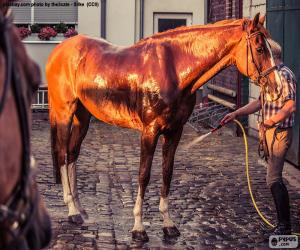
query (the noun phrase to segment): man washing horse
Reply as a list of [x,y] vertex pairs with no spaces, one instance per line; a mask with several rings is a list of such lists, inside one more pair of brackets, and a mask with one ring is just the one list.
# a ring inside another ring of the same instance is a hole
[[263,120],[260,128],[261,144],[264,155],[268,162],[266,182],[271,191],[274,201],[277,213],[277,217],[278,223],[272,234],[277,235],[287,235],[291,234],[290,212],[288,191],[282,179],[282,174],[284,163],[286,153],[292,142],[292,128],[294,125],[294,119],[296,107],[296,78],[292,71],[281,63],[281,49],[280,45],[273,41],[269,40],[276,65],[280,66],[279,74],[282,87],[282,95],[276,100],[272,100],[268,98],[268,94],[262,87],[260,98],[233,112],[228,114],[222,119],[221,123],[227,123],[239,116],[251,114],[261,110]]
[[277,68],[273,67],[272,54],[265,41],[270,36],[263,25],[265,19],[257,14],[253,20],[245,19],[220,21],[214,24],[183,27],[156,34],[128,47],[119,47],[104,40],[80,35],[66,40],[56,47],[48,59],[46,70],[49,95],[52,153],[55,176],[58,182],[62,182],[65,203],[69,209],[68,218],[71,223],[81,224],[86,214],[79,201],[76,179],[76,164],[82,142],[87,132],[91,115],[104,122],[123,127],[135,129],[141,131],[141,147],[137,197],[133,212],[134,218],[132,237],[137,240],[148,241],[148,237],[142,222],[143,204],[147,186],[149,182],[153,157],[159,136],[163,137],[162,185],[159,210],[163,218],[163,231],[166,237],[175,237],[180,234],[169,213],[169,197],[175,153],[182,134],[183,128],[194,108],[196,99],[196,90],[225,67],[235,63],[239,71],[261,85],[264,78],[268,79],[268,89],[273,97],[278,95],[276,78]]

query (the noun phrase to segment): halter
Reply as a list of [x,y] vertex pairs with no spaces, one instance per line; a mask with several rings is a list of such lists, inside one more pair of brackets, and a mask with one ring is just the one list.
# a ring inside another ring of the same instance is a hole
[[29,190],[30,192],[30,150],[29,131],[27,110],[26,109],[27,105],[23,94],[20,76],[17,70],[16,64],[14,61],[14,56],[11,45],[12,45],[10,31],[13,25],[12,22],[12,16],[9,8],[5,16],[0,10],[0,31],[2,35],[0,37],[0,45],[4,53],[6,63],[5,80],[3,90],[0,101],[0,116],[4,108],[5,102],[9,87],[11,87],[14,97],[17,109],[21,133],[22,149],[22,167],[20,176],[20,179],[6,204],[0,204],[0,226],[1,230],[7,230],[13,238],[10,244],[15,244],[15,241],[26,235],[26,233],[33,220],[33,216],[37,208],[38,194],[37,190],[35,197],[30,199]]
[[258,66],[254,59],[252,47],[250,41],[250,39],[259,35],[262,35],[267,43],[267,39],[265,39],[265,35],[261,32],[259,31],[257,31],[251,34],[248,31],[247,34],[247,38],[246,36],[247,44],[247,74],[249,77],[248,64],[248,52],[250,49],[251,59],[258,73],[258,75],[256,79],[253,81],[255,82],[264,89],[266,85],[269,81],[269,79],[268,75],[271,73],[275,70],[279,70],[281,67],[281,63],[280,65],[276,65],[269,68],[264,71],[261,71]]

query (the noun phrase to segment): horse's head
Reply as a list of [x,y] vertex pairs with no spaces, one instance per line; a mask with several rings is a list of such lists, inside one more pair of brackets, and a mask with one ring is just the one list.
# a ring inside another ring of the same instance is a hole
[[32,209],[31,214],[28,215],[28,229],[25,235],[24,239],[28,245],[29,249],[38,249],[43,248],[47,246],[51,239],[51,222],[45,206],[43,201],[39,193],[37,185],[35,178],[34,169],[30,174],[28,182],[28,186],[26,187],[26,191],[25,195],[27,195],[29,201],[32,205]]
[[1,152],[0,163],[0,171],[1,175],[7,177],[0,180],[0,249],[39,249],[46,246],[49,242],[51,237],[51,227],[50,218],[40,197],[34,177],[30,170],[29,151],[29,136],[31,124],[31,101],[32,97],[36,92],[38,85],[41,81],[39,67],[28,56],[18,34],[17,28],[13,26],[9,15],[4,16],[0,10],[0,24],[1,28],[0,41],[1,50],[0,53],[0,103],[4,104],[0,110],[0,124],[2,129],[5,123],[5,130],[0,133],[1,138],[0,143]]
[[243,35],[241,39],[236,47],[234,51],[234,59],[237,66],[240,72],[247,76],[257,85],[261,87],[267,91],[271,97],[271,99],[276,99],[280,94],[281,89],[281,85],[280,78],[278,72],[278,66],[275,62],[273,57],[271,48],[267,40],[269,38],[269,34],[263,25],[265,20],[265,16],[260,17],[259,12],[252,20],[244,20],[242,28],[243,30]]
[[1,222],[0,229],[0,249],[40,249],[47,246],[51,239],[51,221],[43,202],[39,194],[34,174],[30,172],[26,180],[26,185],[24,189],[21,190],[15,189],[19,192],[15,192],[9,200],[10,204],[5,208],[2,204],[0,220]]

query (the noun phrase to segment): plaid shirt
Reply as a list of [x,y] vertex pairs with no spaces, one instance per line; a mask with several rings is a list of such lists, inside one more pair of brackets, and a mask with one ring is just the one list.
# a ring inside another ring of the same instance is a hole
[[[267,101],[264,97],[264,104],[263,109],[264,115],[264,119],[267,120],[269,119],[279,111],[284,105],[287,100],[292,100],[296,101],[296,80],[295,76],[291,70],[288,67],[284,66],[279,70],[279,73],[283,86],[282,96],[277,100],[275,102]],[[294,112],[293,114],[280,123],[276,125],[280,128],[285,128],[292,127],[294,124],[295,116]]]

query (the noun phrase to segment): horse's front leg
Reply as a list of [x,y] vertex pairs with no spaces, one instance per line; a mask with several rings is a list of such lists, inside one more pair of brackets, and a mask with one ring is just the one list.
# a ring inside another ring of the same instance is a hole
[[143,132],[141,138],[141,152],[140,159],[139,178],[138,182],[139,182],[138,194],[137,197],[133,212],[135,221],[134,226],[132,230],[132,238],[135,240],[147,242],[149,239],[143,225],[142,220],[142,208],[144,197],[145,191],[150,179],[150,174],[153,157],[157,143],[158,136],[158,132],[153,127],[147,127]]
[[170,217],[169,210],[169,197],[168,199],[169,194],[171,181],[173,172],[174,158],[176,150],[182,134],[183,127],[182,127],[174,131],[164,134],[164,139],[162,151],[163,153],[163,161],[162,165],[163,179],[163,185],[161,191],[161,195],[159,207],[159,210],[162,215],[163,219],[163,232],[166,237],[176,237],[180,235],[179,231]]

